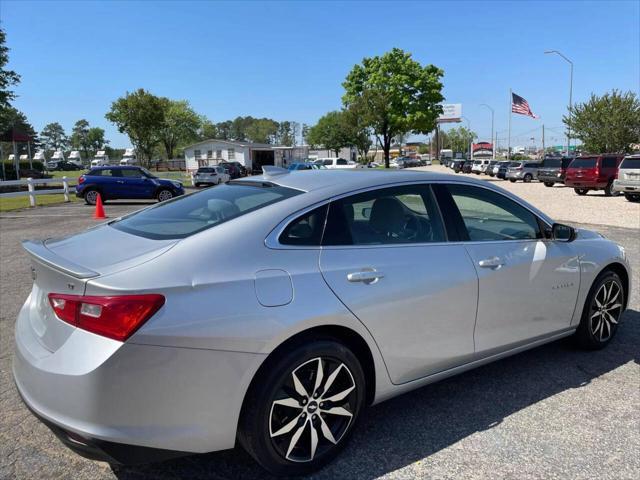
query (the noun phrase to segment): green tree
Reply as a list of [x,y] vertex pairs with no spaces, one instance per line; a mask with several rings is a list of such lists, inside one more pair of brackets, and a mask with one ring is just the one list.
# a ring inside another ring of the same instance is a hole
[[88,149],[92,156],[98,151],[106,148],[109,141],[105,139],[105,130],[99,127],[91,127],[87,133],[87,137]]
[[50,151],[65,150],[69,145],[69,141],[63,127],[58,122],[46,124],[40,134],[40,139],[45,149]]
[[409,132],[426,134],[434,129],[437,117],[442,111],[440,104],[444,99],[441,92],[443,71],[432,65],[423,66],[412,59],[410,54],[395,48],[381,56],[363,59],[362,64],[354,66],[343,84],[345,91],[343,102],[346,106],[357,105],[366,113],[366,122],[373,130],[383,148],[386,168],[389,166],[389,153],[392,140],[397,134]]
[[9,102],[15,98],[15,93],[9,87],[16,85],[20,82],[20,77],[14,70],[8,70],[5,68],[9,61],[8,48],[6,45],[6,35],[4,30],[0,27],[0,108],[4,109],[11,107]]
[[215,124],[205,116],[200,117],[200,126],[198,134],[198,139],[203,140],[214,139],[219,138],[217,128]]
[[160,133],[165,124],[165,111],[162,99],[143,89],[139,89],[133,93],[129,93],[113,102],[110,111],[104,116],[116,125],[121,133],[127,134],[137,153],[138,157],[143,164],[149,165],[156,145],[160,142]]
[[337,156],[342,148],[349,145],[351,140],[345,127],[345,121],[343,112],[337,111],[333,111],[326,114],[318,120],[318,123],[310,128],[308,132],[307,139],[309,145],[318,147],[319,146],[335,152]]
[[229,120],[222,122],[216,124],[217,138],[223,140],[228,140],[232,139],[231,134],[231,127],[233,122]]
[[296,122],[284,121],[278,124],[277,133],[277,137],[275,143],[286,146],[293,146],[295,143],[295,138],[296,134],[294,124]]
[[70,138],[70,143],[73,149],[82,151],[84,154],[84,158],[88,159],[90,155],[91,146],[88,138],[89,128],[90,130],[89,122],[85,119],[81,119],[76,122],[72,130],[72,134]]
[[201,118],[190,106],[188,102],[184,100],[173,100],[166,98],[162,98],[161,101],[163,105],[164,113],[164,123],[159,133],[160,139],[165,150],[168,159],[173,159],[176,148],[180,145],[185,145],[197,139],[199,130],[201,127]]
[[607,93],[602,96],[592,95],[588,102],[573,105],[571,118],[567,115],[563,116],[563,122],[571,131],[573,137],[582,141],[585,151],[593,153],[616,153],[621,152],[630,153],[632,149],[631,144],[640,143],[640,102],[635,93],[630,91],[623,93],[614,89],[611,93]]
[[358,104],[354,104],[342,111],[342,121],[350,144],[356,147],[359,158],[366,161],[368,153],[372,145],[371,136],[371,130],[367,124],[366,119],[366,112],[358,108]]
[[254,119],[250,117],[245,117],[251,120],[247,122],[245,133],[245,140],[257,143],[264,143],[266,144],[273,143],[276,138],[278,131],[278,122],[268,118]]
[[464,127],[460,126],[461,127],[453,128],[447,131],[447,148],[451,149],[455,152],[468,152],[471,142],[477,138],[477,134],[474,132]]

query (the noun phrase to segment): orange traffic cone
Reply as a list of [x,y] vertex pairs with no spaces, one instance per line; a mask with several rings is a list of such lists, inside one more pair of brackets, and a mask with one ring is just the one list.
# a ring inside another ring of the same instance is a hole
[[94,219],[103,219],[107,218],[104,210],[102,200],[100,194],[98,194],[97,197],[96,202],[96,206],[94,215]]

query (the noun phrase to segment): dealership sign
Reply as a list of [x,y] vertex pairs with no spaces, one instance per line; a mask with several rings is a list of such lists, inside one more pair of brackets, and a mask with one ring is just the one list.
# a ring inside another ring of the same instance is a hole
[[443,112],[438,118],[437,121],[439,123],[456,123],[461,121],[462,113],[462,104],[442,104]]
[[493,154],[493,144],[488,142],[480,142],[472,145],[473,158],[492,158]]

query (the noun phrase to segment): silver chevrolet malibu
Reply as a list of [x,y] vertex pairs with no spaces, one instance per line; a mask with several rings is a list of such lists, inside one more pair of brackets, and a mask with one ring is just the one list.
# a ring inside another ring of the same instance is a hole
[[242,179],[141,210],[70,237],[23,244],[30,255],[34,286],[17,318],[14,379],[25,403],[65,444],[85,456],[114,462],[135,463],[232,448],[238,441],[259,464],[274,474],[295,475],[313,471],[334,458],[347,442],[364,407],[486,363],[571,335],[588,350],[605,347],[614,336],[629,296],[631,276],[624,249],[599,234],[556,223],[539,210],[498,187],[478,180],[414,171],[317,170],[293,172],[271,167],[261,176]]

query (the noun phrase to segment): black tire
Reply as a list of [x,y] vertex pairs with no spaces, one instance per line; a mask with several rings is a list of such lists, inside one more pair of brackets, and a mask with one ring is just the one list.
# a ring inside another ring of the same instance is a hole
[[586,189],[574,188],[575,193],[581,196],[587,195],[588,189]]
[[200,188],[201,184],[199,183],[195,183],[194,186],[196,188]]
[[[97,200],[97,196],[101,194],[100,193],[96,188],[89,188],[84,191],[83,196],[84,200],[87,205],[95,205]],[[104,198],[103,200],[102,198],[103,202],[104,204]]]
[[640,200],[640,195],[635,194],[624,193],[624,195],[627,201],[632,202],[636,202]]
[[[361,365],[355,355],[343,344],[333,339],[327,338],[289,348],[269,361],[247,394],[241,415],[238,438],[242,446],[263,468],[276,475],[295,476],[307,474],[320,468],[332,460],[344,448],[353,430],[365,401],[365,380]],[[320,406],[325,402],[318,403],[327,392],[334,396],[349,389],[354,387],[344,399]],[[306,392],[314,391],[318,375],[318,358],[323,361],[323,375],[319,387],[321,395],[316,402],[314,395]],[[327,409],[341,408],[352,414],[350,418],[344,415],[326,413]],[[337,369],[339,372],[326,392],[321,391]],[[294,372],[298,372],[299,382],[306,397],[301,394],[294,382]],[[322,428],[324,422],[336,444],[330,441]],[[313,430],[317,436],[315,455],[312,456]],[[276,401],[298,402],[297,406],[283,406]],[[277,433],[290,426],[287,432]]]
[[613,189],[613,181],[610,181],[607,185],[604,190],[605,196],[609,197],[612,196],[617,196],[617,192],[614,192]]
[[517,180],[515,179],[509,179],[510,182],[515,183],[516,183]]
[[[610,270],[605,270],[595,280],[587,296],[579,326],[575,334],[575,340],[580,347],[591,350],[603,349],[611,340],[615,336],[621,316],[624,310],[625,300],[625,293],[621,279],[617,274]],[[606,307],[606,305],[617,305],[616,308],[605,309],[610,315],[599,314],[602,310],[599,305]],[[609,289],[609,294],[607,297],[607,289]]]
[[525,175],[523,179],[524,183],[529,183],[531,182],[533,178],[532,175],[527,173]]
[[552,187],[554,186],[554,182],[544,182],[544,185],[547,187]]
[[156,199],[160,202],[166,201],[172,199],[174,196],[173,192],[169,189],[163,188],[156,193]]

